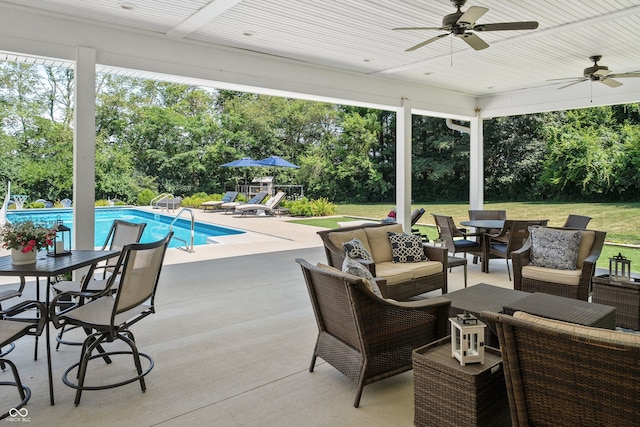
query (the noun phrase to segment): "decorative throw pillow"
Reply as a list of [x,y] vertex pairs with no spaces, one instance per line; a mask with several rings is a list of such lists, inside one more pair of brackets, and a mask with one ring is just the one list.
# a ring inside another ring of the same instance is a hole
[[362,242],[359,239],[355,238],[350,241],[342,243],[345,250],[345,256],[351,258],[356,259],[360,259],[368,261],[372,261],[373,259],[371,255],[367,250]]
[[540,227],[529,227],[531,242],[530,260],[529,265],[550,268],[560,270],[575,270],[576,268],[578,253],[582,232],[579,230],[562,230]]
[[388,232],[388,236],[391,246],[393,261],[395,263],[404,263],[425,261],[427,258],[424,254],[423,244],[420,236],[404,233]]
[[378,297],[383,298],[382,294],[374,278],[369,269],[357,261],[346,256],[342,267],[342,271],[349,274],[363,278],[366,286]]

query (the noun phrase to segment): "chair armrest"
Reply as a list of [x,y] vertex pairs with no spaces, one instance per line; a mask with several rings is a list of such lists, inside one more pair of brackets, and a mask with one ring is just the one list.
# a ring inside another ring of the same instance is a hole
[[439,247],[423,244],[423,248],[425,256],[430,260],[434,261],[438,261],[442,262],[444,267],[446,268],[446,264],[448,259],[448,253],[447,249],[443,247]]
[[530,257],[531,247],[530,239],[527,239],[524,244],[521,248],[511,253],[512,264],[513,268],[514,284],[514,290],[521,290],[522,278],[522,267],[523,267],[529,264]]
[[[369,269],[369,270],[374,277],[376,277],[376,268],[375,261],[371,260],[357,259],[355,260],[357,261]],[[385,286],[386,284],[386,279],[385,281]]]

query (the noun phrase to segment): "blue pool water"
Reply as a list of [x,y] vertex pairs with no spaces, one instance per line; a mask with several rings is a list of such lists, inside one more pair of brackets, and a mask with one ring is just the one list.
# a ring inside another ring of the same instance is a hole
[[[96,247],[102,247],[114,219],[118,219],[136,223],[147,222],[140,242],[147,243],[162,239],[169,231],[169,225],[176,217],[153,212],[130,208],[96,208],[95,215],[95,230],[94,241]],[[7,211],[7,219],[12,222],[30,219],[34,221],[52,223],[58,218],[62,220],[65,226],[69,227],[73,231],[73,218],[72,209],[51,209],[43,210],[30,209],[18,211]],[[220,236],[245,233],[244,231],[195,221],[194,245],[203,245],[209,243],[208,239]],[[191,221],[185,217],[180,217],[173,226],[174,235],[188,242],[190,241],[191,227]],[[174,238],[170,243],[169,247],[184,247],[184,242]]]

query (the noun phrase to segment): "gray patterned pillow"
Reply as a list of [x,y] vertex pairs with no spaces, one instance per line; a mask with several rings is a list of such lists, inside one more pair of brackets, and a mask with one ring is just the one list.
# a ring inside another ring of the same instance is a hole
[[346,256],[342,266],[342,272],[350,274],[360,277],[364,279],[365,285],[376,295],[381,298],[383,298],[382,294],[375,279],[367,267],[366,267],[357,261]]
[[388,237],[391,245],[393,261],[395,263],[403,263],[418,262],[427,260],[426,256],[425,256],[421,237],[413,234],[388,232]]
[[359,239],[355,238],[350,241],[342,243],[345,250],[345,255],[350,258],[357,259],[362,259],[368,261],[372,261],[373,259],[371,255],[364,246],[364,245]]
[[581,230],[562,230],[539,227],[529,227],[531,242],[530,260],[529,265],[549,268],[561,270],[575,270],[577,266],[578,251],[582,234]]

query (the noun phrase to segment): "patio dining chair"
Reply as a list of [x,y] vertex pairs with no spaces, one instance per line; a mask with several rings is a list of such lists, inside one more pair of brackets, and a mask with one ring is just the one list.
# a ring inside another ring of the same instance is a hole
[[[131,328],[135,324],[155,312],[155,296],[165,254],[173,233],[169,232],[165,238],[153,243],[133,243],[124,246],[114,269],[120,273],[109,276],[109,287],[97,295],[91,294],[92,299],[85,304],[81,298],[76,305],[58,312],[59,303],[64,304],[65,296],[77,297],[83,296],[83,292],[68,292],[57,295],[52,301],[49,310],[51,320],[57,329],[65,325],[77,326],[94,332],[88,335],[83,344],[79,362],[72,365],[63,373],[63,382],[70,387],[76,389],[75,406],[79,404],[83,390],[100,390],[122,386],[139,380],[142,391],[147,390],[144,378],[152,369],[154,365],[153,360],[149,355],[139,352]],[[102,381],[98,384],[85,384],[88,367],[94,359],[102,358],[109,365],[112,356],[128,355],[132,356],[136,370],[136,374],[123,380],[114,371],[112,378],[116,378],[113,383],[105,384],[108,380]],[[116,348],[104,351],[101,345],[120,341],[128,345],[129,351]],[[71,372],[76,371],[77,383],[69,379]],[[148,364],[146,368],[142,369],[141,358],[147,359]],[[116,288],[117,292],[113,296],[108,288]]]
[[500,232],[495,234],[485,234],[484,251],[485,255],[483,272],[489,273],[489,261],[493,258],[500,258],[505,259],[507,266],[509,280],[511,281],[511,270],[509,264],[512,252],[516,251],[523,246],[529,235],[529,226],[543,226],[547,224],[548,220],[505,220],[504,226]]
[[[107,260],[103,265],[96,266],[93,272],[93,277],[89,278],[85,277],[80,281],[60,281],[51,286],[57,294],[70,291],[79,292],[86,294],[96,294],[102,292],[108,286],[108,279],[116,270],[118,257]],[[103,245],[101,250],[120,250],[127,244],[139,242],[147,223],[136,223],[120,220],[114,220]],[[61,344],[74,345],[81,345],[81,343],[62,339],[63,335],[66,329],[62,328],[56,337],[57,341],[56,350]],[[112,288],[109,292],[114,293],[117,288]]]
[[588,216],[579,215],[573,214],[569,214],[563,226],[564,228],[585,229],[592,218]]
[[481,236],[483,233],[468,233],[465,229],[460,229],[456,226],[452,217],[442,215],[432,214],[436,223],[439,235],[439,239],[443,242],[449,253],[454,255],[457,253],[464,253],[466,258],[467,253],[477,256],[481,256],[481,242],[474,240],[468,238],[471,237]]
[[[46,320],[44,304],[36,301],[24,301],[6,310],[0,312],[0,347],[5,347],[12,346],[15,341],[24,336],[29,335],[40,336],[44,328]],[[13,376],[13,381],[4,381],[0,382],[1,387],[9,386],[16,387],[20,399],[18,403],[9,404],[3,400],[0,419],[7,418],[13,410],[18,410],[23,407],[27,403],[31,396],[31,392],[28,386],[24,385],[21,380],[16,366],[11,360],[7,359],[4,355],[0,355],[0,362],[3,366],[9,366]],[[33,317],[25,317],[24,313],[33,309],[38,311],[37,315]]]

